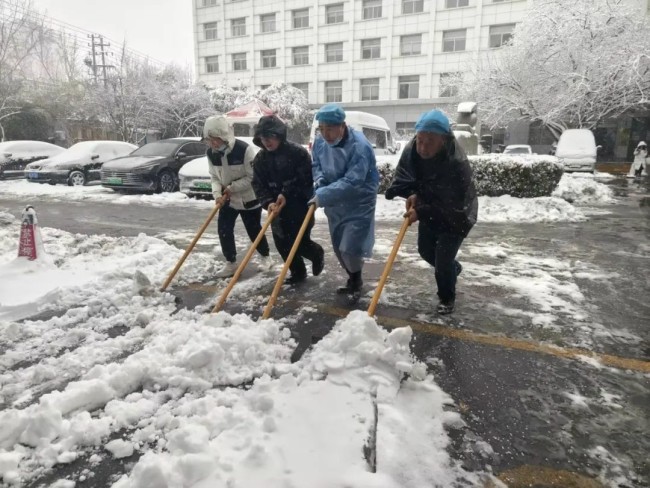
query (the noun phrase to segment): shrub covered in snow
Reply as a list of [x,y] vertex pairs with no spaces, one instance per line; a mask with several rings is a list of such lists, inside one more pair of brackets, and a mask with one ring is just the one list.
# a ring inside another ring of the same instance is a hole
[[521,198],[530,198],[546,196],[550,196],[557,186],[563,174],[563,166],[555,156],[536,155],[516,156],[512,155],[490,154],[476,156],[470,156],[469,160],[473,170],[478,194],[482,196],[495,196],[508,195]]
[[[550,196],[556,188],[563,174],[563,166],[555,156],[533,155],[519,155],[485,154],[481,155],[468,157],[474,174],[477,192],[479,196],[493,196],[510,195],[514,197],[527,198]],[[380,179],[379,186],[379,193],[385,193],[395,175],[395,170],[389,163],[378,166]]]

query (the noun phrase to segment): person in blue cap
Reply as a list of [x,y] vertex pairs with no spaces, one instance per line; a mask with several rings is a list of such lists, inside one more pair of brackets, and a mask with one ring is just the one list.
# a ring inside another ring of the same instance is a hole
[[315,117],[319,124],[320,135],[315,140],[312,151],[312,168],[315,190],[315,194],[310,203],[323,207],[328,220],[331,239],[335,255],[347,273],[348,277],[346,284],[337,289],[337,293],[349,295],[353,301],[359,299],[363,285],[362,274],[364,259],[371,256],[374,244],[375,211],[379,179],[373,147],[363,134],[346,125],[344,109],[334,104],[326,104],[318,111]]
[[416,135],[406,146],[400,158],[394,179],[386,192],[386,199],[392,199],[398,196],[406,199],[406,215],[412,223],[418,221],[418,252],[425,261],[435,268],[435,277],[438,289],[439,303],[436,311],[442,315],[452,313],[455,305],[457,277],[463,268],[456,259],[459,248],[477,220],[478,202],[471,169],[467,158],[452,132],[449,120],[440,110],[432,110],[422,115],[416,124]]

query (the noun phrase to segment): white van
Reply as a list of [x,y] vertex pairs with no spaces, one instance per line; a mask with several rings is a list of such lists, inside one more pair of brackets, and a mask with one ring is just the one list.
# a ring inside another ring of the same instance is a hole
[[[372,145],[377,155],[394,154],[397,149],[393,142],[390,129],[387,123],[382,117],[369,113],[357,111],[346,111],[346,116],[345,120],[346,124],[356,130],[361,131]],[[309,148],[310,152],[318,132],[318,121],[314,118],[310,133]]]
[[594,172],[596,163],[597,153],[597,148],[594,136],[591,130],[587,129],[567,129],[561,135],[556,148],[555,156],[563,161],[565,171],[570,172],[577,171]]

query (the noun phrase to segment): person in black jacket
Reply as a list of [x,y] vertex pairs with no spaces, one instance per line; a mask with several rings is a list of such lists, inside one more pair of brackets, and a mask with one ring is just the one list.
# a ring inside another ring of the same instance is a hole
[[[253,165],[254,172],[252,185],[259,202],[267,211],[279,213],[272,223],[272,233],[277,250],[285,261],[289,254],[308,211],[308,201],[313,197],[313,182],[311,160],[309,153],[301,146],[287,140],[285,124],[275,115],[261,117],[256,127],[253,142],[263,149],[256,155]],[[322,272],[324,265],[324,249],[311,239],[310,235],[314,222],[313,216],[290,267],[291,275],[285,282],[290,285],[306,280],[307,274],[304,257],[312,262],[312,273],[315,277]]]
[[438,314],[448,314],[454,311],[457,276],[463,268],[456,259],[457,251],[477,220],[478,202],[471,169],[467,158],[454,136],[448,119],[440,110],[433,110],[422,115],[416,124],[416,135],[405,148],[398,164],[393,182],[386,192],[386,199],[392,199],[397,196],[406,198],[406,214],[412,222],[419,221],[418,232],[418,251],[422,258],[435,268],[435,275],[440,301],[437,307]]

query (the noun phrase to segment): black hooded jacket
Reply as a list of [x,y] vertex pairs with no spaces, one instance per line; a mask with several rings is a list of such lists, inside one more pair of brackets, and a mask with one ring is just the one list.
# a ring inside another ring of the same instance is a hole
[[[253,162],[254,175],[252,185],[256,195],[262,206],[266,209],[270,203],[275,202],[280,194],[284,195],[288,203],[293,199],[297,203],[306,203],[313,195],[313,182],[311,157],[306,149],[299,145],[287,140],[286,126],[277,116],[263,116],[256,127],[253,142],[262,149],[256,156]],[[280,146],[272,152],[265,149],[261,142],[261,135],[274,135],[280,139]]]
[[440,232],[448,232],[466,237],[477,220],[478,202],[471,169],[468,159],[453,136],[448,138],[443,149],[431,160],[424,162],[417,153],[415,137],[408,143],[401,155],[393,182],[386,192],[386,199],[392,199],[397,196],[407,198],[413,194],[417,195],[416,209],[419,219]]

